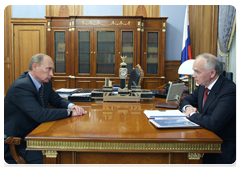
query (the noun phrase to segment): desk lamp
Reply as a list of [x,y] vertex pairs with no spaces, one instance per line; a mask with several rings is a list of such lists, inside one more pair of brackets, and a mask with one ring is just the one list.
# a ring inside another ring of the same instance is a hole
[[189,94],[190,94],[195,90],[195,86],[196,87],[194,78],[192,76],[194,72],[192,68],[193,66],[193,62],[194,64],[195,59],[189,59],[191,60],[187,60],[183,62],[180,66],[178,70],[178,74],[181,74],[188,75],[189,89]]

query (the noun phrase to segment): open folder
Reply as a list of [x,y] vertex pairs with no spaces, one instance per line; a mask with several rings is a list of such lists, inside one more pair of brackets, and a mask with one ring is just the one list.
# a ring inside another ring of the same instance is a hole
[[167,110],[163,111],[155,110],[145,110],[144,113],[152,124],[157,128],[197,128],[201,127],[197,124],[187,119],[185,114],[184,114],[178,110]]

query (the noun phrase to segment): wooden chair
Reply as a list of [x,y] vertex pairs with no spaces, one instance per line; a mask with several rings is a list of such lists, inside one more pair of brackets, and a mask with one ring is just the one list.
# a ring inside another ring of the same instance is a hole
[[16,149],[16,145],[20,145],[22,140],[20,137],[18,137],[8,136],[4,134],[4,144],[9,144],[11,154],[13,158],[16,162],[16,163],[21,164],[27,164],[27,163],[24,159],[20,154],[17,148]]

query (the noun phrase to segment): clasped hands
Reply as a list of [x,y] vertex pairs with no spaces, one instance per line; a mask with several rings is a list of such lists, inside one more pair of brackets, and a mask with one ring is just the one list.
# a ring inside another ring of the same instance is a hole
[[196,108],[192,106],[187,106],[185,109],[186,112],[182,112],[188,117],[190,117],[192,113],[199,113],[197,109],[198,108]]
[[77,116],[84,115],[88,112],[86,111],[81,107],[77,105],[74,105],[69,108],[72,109],[72,112],[73,110],[72,116]]

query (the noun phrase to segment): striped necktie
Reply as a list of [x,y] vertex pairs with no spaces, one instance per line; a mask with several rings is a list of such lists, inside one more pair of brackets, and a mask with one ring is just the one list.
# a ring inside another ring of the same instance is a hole
[[43,83],[39,89],[40,101],[41,99],[40,103],[41,102],[42,107],[44,107],[44,100],[43,96],[44,90],[44,86]]

